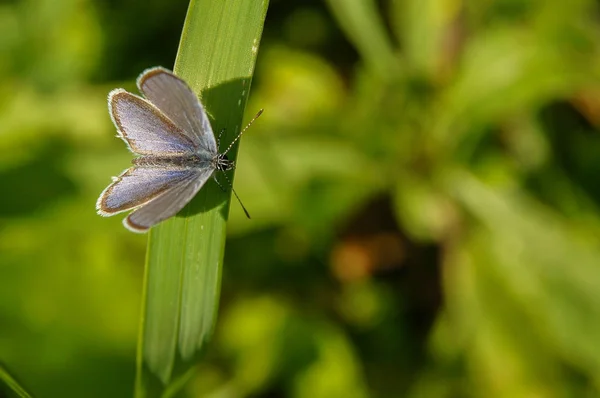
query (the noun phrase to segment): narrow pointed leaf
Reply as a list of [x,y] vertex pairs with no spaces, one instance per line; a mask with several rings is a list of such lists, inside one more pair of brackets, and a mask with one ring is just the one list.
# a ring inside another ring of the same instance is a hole
[[21,385],[0,362],[0,397],[11,397],[30,398],[33,396],[27,392],[25,388],[21,386]]
[[[194,364],[210,338],[215,324],[219,299],[221,271],[225,240],[225,225],[229,209],[230,192],[225,193],[211,180],[179,215],[154,227],[149,235],[143,304],[137,364],[136,397],[159,396],[170,396],[175,388],[193,369]],[[216,135],[223,131],[221,151],[231,142],[240,130],[244,108],[247,100],[268,2],[267,0],[192,0],[189,7],[174,68],[175,73],[183,78],[200,97],[208,112]],[[236,160],[237,146],[227,154],[230,160]],[[219,178],[227,188],[227,180],[221,175]]]

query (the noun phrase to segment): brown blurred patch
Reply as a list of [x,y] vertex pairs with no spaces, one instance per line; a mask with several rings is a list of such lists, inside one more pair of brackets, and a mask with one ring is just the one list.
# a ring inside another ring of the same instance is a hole
[[593,125],[596,127],[600,127],[600,88],[590,88],[580,91],[571,101],[572,105]]
[[378,270],[395,268],[401,266],[406,257],[405,252],[405,247],[402,238],[399,234],[391,232],[383,232],[361,237],[349,237],[342,240],[334,247],[331,256],[331,263],[332,271],[338,280],[346,283],[367,278]]
[[330,265],[332,273],[339,281],[346,283],[367,278],[376,273],[385,270],[391,270],[402,266],[406,258],[406,238],[401,232],[396,222],[389,196],[373,198],[340,228],[339,238],[332,250],[330,258]]

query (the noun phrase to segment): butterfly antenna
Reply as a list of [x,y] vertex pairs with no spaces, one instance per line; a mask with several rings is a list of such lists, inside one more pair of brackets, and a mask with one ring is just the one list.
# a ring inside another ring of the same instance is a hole
[[263,112],[264,109],[260,109],[257,113],[250,121],[246,126],[231,143],[228,147],[222,154],[223,155],[227,154],[231,149],[235,143],[239,140],[242,135],[253,123]]
[[233,185],[226,173],[223,173],[223,174],[236,198],[241,206],[244,212],[248,219],[251,219],[251,217],[249,213],[243,204],[241,200],[233,187]]

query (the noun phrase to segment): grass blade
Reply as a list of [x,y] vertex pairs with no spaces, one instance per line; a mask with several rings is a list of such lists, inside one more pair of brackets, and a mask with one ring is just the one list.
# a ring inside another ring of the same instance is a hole
[[[225,240],[225,225],[229,208],[230,194],[222,192],[213,181],[209,181],[189,205],[177,216],[152,229],[149,236],[140,337],[138,349],[136,387],[136,397],[159,396],[167,393],[168,387],[181,382],[176,380],[192,371],[195,361],[209,339],[214,328],[219,300],[221,271]],[[174,70],[199,94],[211,118],[215,133],[225,130],[221,144],[222,149],[232,141],[240,129],[244,109],[248,95],[259,43],[269,0],[192,0],[188,10]],[[229,159],[236,160],[237,144],[228,155]]]
[[[0,397],[11,397],[13,396],[23,398],[30,398],[33,396],[27,392],[9,372],[0,362]],[[3,383],[8,388],[8,392],[2,385]]]
[[398,65],[391,40],[384,28],[384,24],[377,10],[376,2],[372,0],[327,0],[326,2],[340,25],[340,26],[368,66],[382,77],[386,78],[397,70]]

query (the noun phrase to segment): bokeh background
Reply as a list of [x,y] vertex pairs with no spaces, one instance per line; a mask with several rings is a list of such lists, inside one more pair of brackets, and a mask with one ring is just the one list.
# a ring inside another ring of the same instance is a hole
[[[254,218],[246,221],[238,205],[232,202],[219,317],[214,339],[181,397],[391,398],[395,397],[600,397],[600,5],[594,0],[391,0],[375,2],[352,0],[354,13],[340,0],[271,0],[246,117],[263,107],[266,111],[242,140],[235,186]],[[38,397],[130,397],[132,390],[146,238],[124,230],[119,217],[104,219],[95,214],[94,201],[113,176],[129,166],[131,155],[115,134],[106,109],[106,95],[115,86],[134,90],[135,78],[144,69],[157,64],[172,68],[188,1],[76,0],[14,0],[0,2],[0,360]]]

